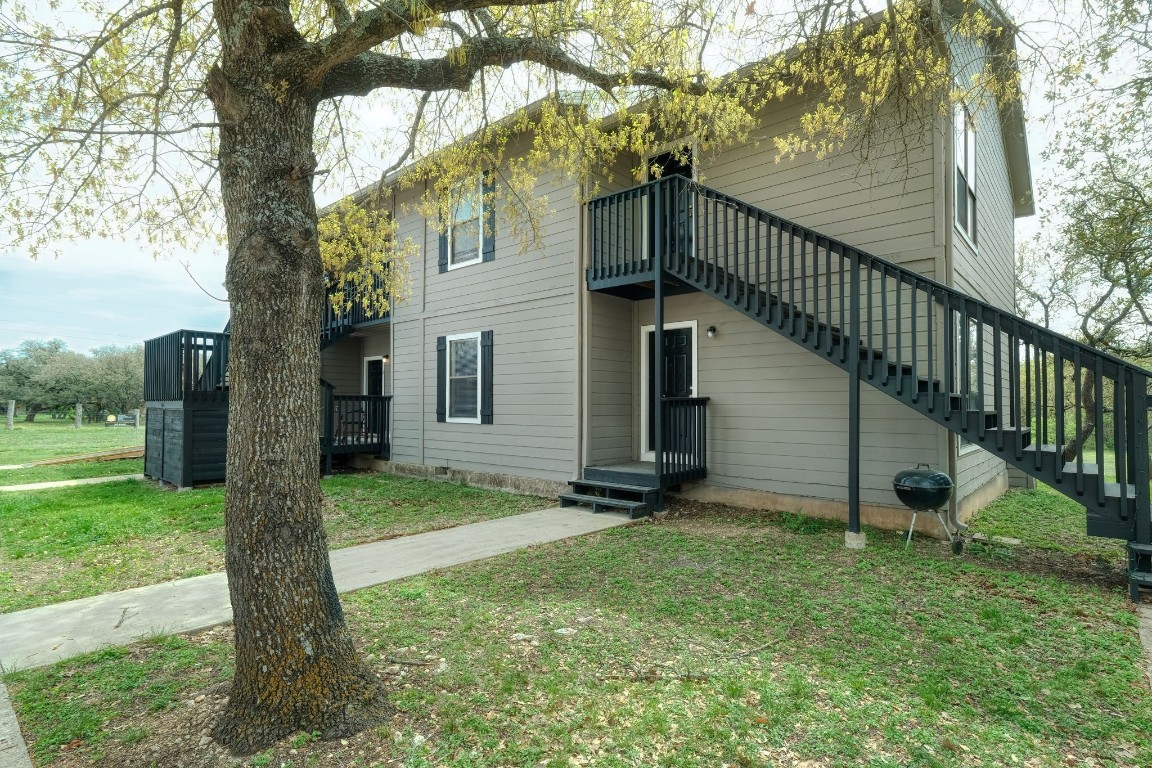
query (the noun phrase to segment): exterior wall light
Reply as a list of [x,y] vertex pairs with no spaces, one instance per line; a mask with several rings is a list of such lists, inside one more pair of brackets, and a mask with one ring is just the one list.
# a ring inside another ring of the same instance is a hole
[[716,326],[712,325],[706,329],[707,336],[710,338],[714,338],[717,334],[717,330]]

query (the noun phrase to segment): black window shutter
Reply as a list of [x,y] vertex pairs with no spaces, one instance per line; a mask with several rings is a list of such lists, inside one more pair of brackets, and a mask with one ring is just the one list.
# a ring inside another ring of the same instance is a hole
[[436,343],[436,422],[446,422],[446,396],[447,374],[447,347],[446,336],[438,336]]
[[449,241],[449,235],[447,231],[439,233],[439,252],[438,269],[439,273],[444,273],[448,271]]
[[489,330],[481,333],[480,345],[481,359],[481,390],[480,415],[482,424],[493,424],[493,332]]
[[489,170],[483,174],[483,210],[484,220],[482,258],[482,262],[489,262],[494,260],[495,252],[496,226],[496,203],[494,191],[495,187],[495,174]]

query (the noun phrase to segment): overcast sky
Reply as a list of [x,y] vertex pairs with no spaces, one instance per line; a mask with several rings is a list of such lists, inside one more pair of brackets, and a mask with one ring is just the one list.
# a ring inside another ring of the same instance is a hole
[[0,349],[15,347],[24,339],[63,339],[72,350],[86,352],[95,346],[135,344],[176,329],[221,330],[228,319],[227,305],[209,298],[191,281],[179,262],[188,260],[197,279],[212,293],[223,296],[224,249],[216,253],[183,253],[156,261],[133,244],[94,240],[66,243],[59,259],[43,258],[35,261],[20,253],[0,252]]

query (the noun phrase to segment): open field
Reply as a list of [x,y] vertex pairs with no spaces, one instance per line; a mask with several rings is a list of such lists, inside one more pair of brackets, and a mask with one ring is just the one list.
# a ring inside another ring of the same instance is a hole
[[141,474],[144,470],[144,459],[118,459],[107,461],[91,461],[52,465],[33,466],[19,469],[0,470],[0,486],[16,485],[85,478],[104,477],[120,475]]
[[273,749],[241,760],[222,754],[200,736],[224,700],[230,668],[229,629],[108,651],[46,669],[6,678],[39,766],[183,764],[188,768],[235,766],[609,766],[1138,766],[1152,765],[1152,696],[1143,677],[1135,617],[1121,579],[1079,568],[1070,553],[1052,550],[1070,566],[1054,573],[1024,569],[987,551],[954,558],[943,543],[919,537],[907,552],[898,534],[870,531],[867,550],[845,550],[842,526],[785,514],[741,511],[713,505],[673,503],[667,519],[544,546],[355,593],[343,598],[350,622],[392,693],[397,715],[376,729],[334,743],[300,733]]
[[[16,420],[13,431],[8,431],[0,420],[0,466],[21,464],[36,460],[88,453],[124,447],[144,446],[146,428],[108,427],[102,424],[84,424],[80,429],[76,429],[72,420],[54,420],[40,415],[32,424]],[[5,480],[0,475],[0,483],[11,484]]]
[[[151,482],[127,481],[70,488],[0,494],[0,613],[223,570],[223,487],[213,487],[179,492],[164,489]],[[416,479],[366,473],[336,476],[322,481],[324,518],[330,546],[337,547],[494,518],[549,506],[550,500]]]

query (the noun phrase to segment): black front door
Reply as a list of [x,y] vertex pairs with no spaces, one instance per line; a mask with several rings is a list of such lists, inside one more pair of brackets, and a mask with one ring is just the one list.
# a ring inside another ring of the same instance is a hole
[[383,395],[383,361],[380,359],[372,359],[367,361],[366,366],[366,395],[375,396],[379,396]]
[[[663,397],[690,397],[694,395],[692,388],[692,375],[694,363],[693,337],[691,328],[664,329],[664,338]],[[655,331],[650,331],[648,335],[648,385],[649,401],[646,405],[648,412],[648,423],[647,446],[648,450],[654,450],[655,422],[654,373],[656,365],[655,354]],[[671,450],[675,447],[668,441],[673,438],[665,429],[665,448]]]

